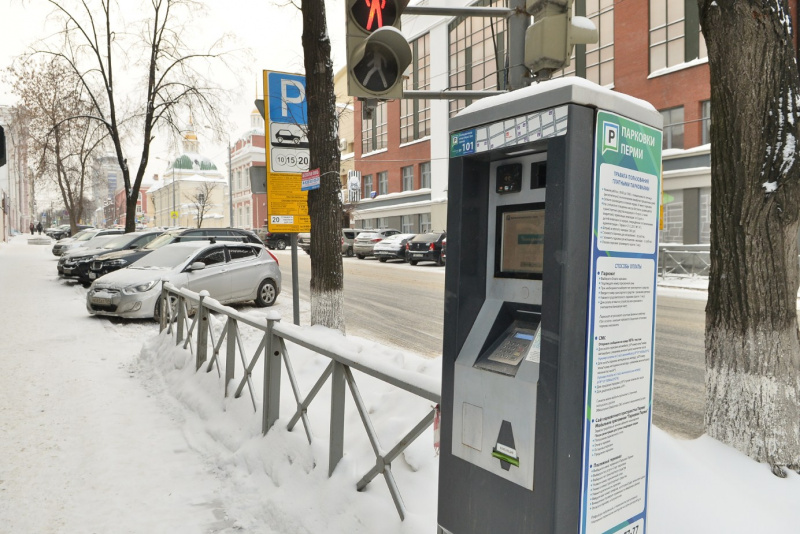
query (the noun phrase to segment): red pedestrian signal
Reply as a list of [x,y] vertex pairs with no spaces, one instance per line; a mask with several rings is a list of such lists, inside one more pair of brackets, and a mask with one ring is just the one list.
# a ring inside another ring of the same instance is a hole
[[402,97],[402,88],[403,74],[412,59],[409,45],[398,28],[400,24],[400,17],[409,0],[346,0],[347,33],[348,95],[357,97],[390,99]]
[[398,19],[397,0],[355,0],[349,10],[350,18],[364,31],[370,33],[385,26],[394,26]]

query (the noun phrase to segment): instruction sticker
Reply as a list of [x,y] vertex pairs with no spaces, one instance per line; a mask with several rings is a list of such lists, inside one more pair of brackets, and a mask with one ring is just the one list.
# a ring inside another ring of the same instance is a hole
[[608,112],[598,111],[596,124],[593,193],[592,266],[590,286],[584,430],[580,534],[644,534],[647,526],[647,498],[652,400],[655,300],[662,133],[658,130]]

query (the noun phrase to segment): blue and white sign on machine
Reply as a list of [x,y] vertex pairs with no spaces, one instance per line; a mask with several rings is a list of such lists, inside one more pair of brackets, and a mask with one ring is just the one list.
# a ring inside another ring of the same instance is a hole
[[596,118],[593,194],[592,263],[590,286],[583,454],[582,505],[580,534],[647,534],[647,517],[650,439],[651,435],[656,276],[661,168],[662,131],[600,109]]

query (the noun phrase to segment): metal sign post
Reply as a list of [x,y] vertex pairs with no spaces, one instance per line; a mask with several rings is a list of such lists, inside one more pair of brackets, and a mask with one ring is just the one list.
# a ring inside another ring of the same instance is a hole
[[291,233],[293,312],[294,323],[299,325],[299,288],[297,260],[297,232],[310,232],[311,228],[307,202],[307,191],[302,190],[302,173],[308,171],[310,154],[307,133],[308,126],[305,77],[300,75],[273,71],[263,71],[263,81],[265,100],[264,110],[265,126],[266,178],[268,220],[268,230],[272,233]]

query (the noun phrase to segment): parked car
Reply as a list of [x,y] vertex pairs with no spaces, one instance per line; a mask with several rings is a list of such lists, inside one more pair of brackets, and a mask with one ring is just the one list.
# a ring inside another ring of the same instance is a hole
[[[132,250],[121,250],[100,255],[91,262],[87,276],[91,279],[96,279],[106,274],[120,269],[132,264],[151,252],[166,245],[178,242],[206,240],[223,241],[248,242],[256,244],[262,244],[255,234],[246,230],[234,229],[199,229],[173,228],[163,233],[142,247]],[[218,230],[230,230],[231,232],[222,233]],[[212,232],[219,235],[207,235]]]
[[245,242],[263,245],[262,241],[253,231],[236,228],[191,228],[187,229],[183,229],[176,240],[178,242],[192,240],[208,240],[213,238],[219,241],[232,241]]
[[375,244],[390,236],[401,233],[400,231],[395,229],[385,229],[372,232],[365,232],[358,235],[354,241],[353,250],[355,255],[360,259],[373,255],[373,251]]
[[446,233],[442,232],[430,232],[432,233],[420,234],[406,244],[409,255],[409,262],[414,265],[421,261],[431,261],[435,262],[439,265],[444,265],[444,260],[441,255],[442,242],[446,237]]
[[61,236],[66,233],[68,234],[70,230],[70,224],[63,224],[56,226],[52,226],[44,230],[44,233],[50,237],[56,239],[62,238],[56,236]]
[[159,300],[162,282],[167,281],[180,288],[186,288],[195,292],[207,290],[211,297],[223,303],[255,301],[256,306],[272,306],[281,290],[281,275],[277,260],[263,245],[250,243],[211,243],[207,241],[187,241],[164,246],[147,255],[128,267],[108,274],[93,282],[87,294],[86,306],[90,315],[101,315],[128,318],[159,318],[162,306]]
[[342,254],[348,257],[352,257],[354,254],[353,249],[353,245],[356,237],[361,233],[367,231],[371,231],[373,230],[345,228],[342,231]]
[[63,255],[59,261],[59,274],[68,278],[77,278],[84,287],[88,287],[97,276],[91,271],[91,266],[98,256],[119,251],[135,251],[143,247],[162,234],[162,230],[137,232],[95,239],[109,239],[103,245],[92,249],[80,248]]
[[[68,224],[57,227],[59,231],[52,231],[50,235],[53,239],[59,240],[65,238],[72,237],[71,226]],[[90,225],[85,225],[77,224],[77,232],[88,229],[93,229],[94,227]]]
[[408,262],[406,246],[407,242],[414,238],[416,234],[395,234],[384,239],[374,245],[373,252],[374,256],[381,262],[385,262],[391,259],[399,259]]
[[311,237],[311,233],[298,233],[297,239],[298,243],[298,247],[302,249],[305,252],[310,255]]
[[92,254],[96,254],[98,250],[100,250],[110,241],[122,237],[117,235],[107,235],[103,236],[96,236],[85,242],[90,244],[88,248],[84,246],[78,247],[65,251],[59,258],[57,265],[57,272],[60,277],[72,278],[76,265],[76,258],[81,258],[85,255],[87,251]]
[[255,232],[258,236],[268,248],[273,249],[283,250],[288,246],[290,246],[291,240],[291,234],[287,233],[277,233],[269,232],[265,227]]
[[74,237],[65,238],[57,241],[53,247],[52,252],[54,255],[59,256],[67,251],[84,246],[90,240],[95,237],[110,235],[116,235],[121,234],[125,231],[121,229],[101,229],[89,228],[76,233]]

